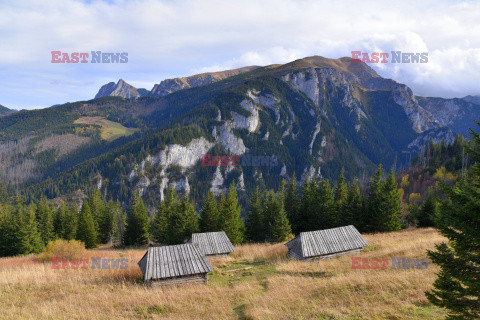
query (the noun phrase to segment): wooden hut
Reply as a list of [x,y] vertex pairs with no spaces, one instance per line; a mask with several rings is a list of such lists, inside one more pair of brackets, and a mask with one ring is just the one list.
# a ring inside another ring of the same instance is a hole
[[224,231],[219,232],[194,233],[188,243],[198,244],[199,249],[204,255],[209,256],[225,256],[236,250],[235,249],[228,237]]
[[209,262],[196,245],[190,244],[177,245],[149,248],[138,264],[143,274],[143,281],[149,284],[172,284],[190,282],[207,282],[208,278],[207,273],[213,271],[213,269]]
[[312,259],[323,259],[345,254],[360,253],[365,246],[368,246],[368,244],[355,227],[351,225],[329,229],[307,232],[302,232],[295,238],[284,245],[288,247],[288,257],[301,260]]

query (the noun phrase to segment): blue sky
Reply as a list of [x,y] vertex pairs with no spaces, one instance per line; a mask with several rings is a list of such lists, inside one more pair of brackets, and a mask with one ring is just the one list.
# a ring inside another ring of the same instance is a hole
[[[133,1],[67,0],[34,1],[3,0],[0,4],[0,105],[18,109],[29,109],[47,107],[55,104],[92,99],[102,84],[122,78],[132,85],[149,89],[164,79],[210,71],[215,71],[251,65],[264,65],[287,62],[307,56],[318,55],[333,58],[351,55],[352,50],[372,51],[429,52],[429,61],[425,64],[371,64],[379,74],[409,85],[416,95],[451,97],[480,93],[480,2],[468,1],[351,1],[269,0],[261,1],[187,0],[177,1],[137,0]],[[51,50],[66,52],[128,52],[129,61],[125,64],[51,64]]]

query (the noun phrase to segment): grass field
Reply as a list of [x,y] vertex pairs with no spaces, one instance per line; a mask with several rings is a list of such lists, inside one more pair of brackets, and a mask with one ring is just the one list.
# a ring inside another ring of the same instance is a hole
[[101,127],[100,131],[102,139],[109,141],[112,141],[119,138],[123,136],[128,136],[133,134],[140,129],[133,128],[129,128],[125,127],[119,123],[108,120],[102,117],[82,117],[74,121],[75,124],[97,125]]
[[352,269],[352,257],[389,259],[393,257],[414,258],[426,258],[425,250],[433,248],[436,243],[444,240],[434,229],[410,229],[400,232],[364,235],[370,246],[361,254],[314,262],[291,261],[286,258],[286,248],[281,244],[249,244],[236,247],[236,252],[230,257],[210,259],[215,271],[210,275],[208,284],[191,284],[175,287],[150,287],[142,285],[140,269],[136,266],[146,249],[119,250],[104,248],[88,251],[85,257],[128,258],[128,270],[64,270],[52,269],[51,263],[38,262],[35,256],[4,258],[0,259],[0,319],[7,319],[250,319],[445,319],[445,311],[431,305],[425,297],[424,291],[430,288],[438,268],[430,263],[427,269],[401,270],[384,269],[380,270]]

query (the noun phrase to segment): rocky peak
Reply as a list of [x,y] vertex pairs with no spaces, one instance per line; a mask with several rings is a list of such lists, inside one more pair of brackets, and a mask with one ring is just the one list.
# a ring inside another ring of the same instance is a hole
[[151,91],[151,95],[154,96],[161,97],[180,90],[185,89],[207,85],[227,78],[233,76],[248,72],[258,68],[258,66],[249,66],[247,67],[217,72],[199,74],[187,77],[183,77],[170,79],[167,79],[155,85]]
[[124,81],[123,79],[119,79],[118,83],[111,82],[101,87],[95,98],[99,98],[107,96],[117,96],[128,99],[137,98],[141,96],[137,89]]

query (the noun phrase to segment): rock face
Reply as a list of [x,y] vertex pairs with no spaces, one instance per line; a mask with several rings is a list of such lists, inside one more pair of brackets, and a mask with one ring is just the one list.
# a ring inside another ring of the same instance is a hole
[[[141,95],[137,89],[124,81],[122,78],[117,83],[111,82],[101,87],[99,91],[94,98],[99,98],[109,96],[116,96],[121,97],[127,99],[137,98],[141,96]],[[141,90],[147,90],[143,89],[138,89]]]
[[175,78],[171,79],[167,79],[154,86],[150,93],[152,96],[161,97],[180,90],[185,89],[207,85],[227,78],[233,76],[253,70],[259,67],[256,66],[250,66],[242,68],[217,72],[200,74],[187,77]]

